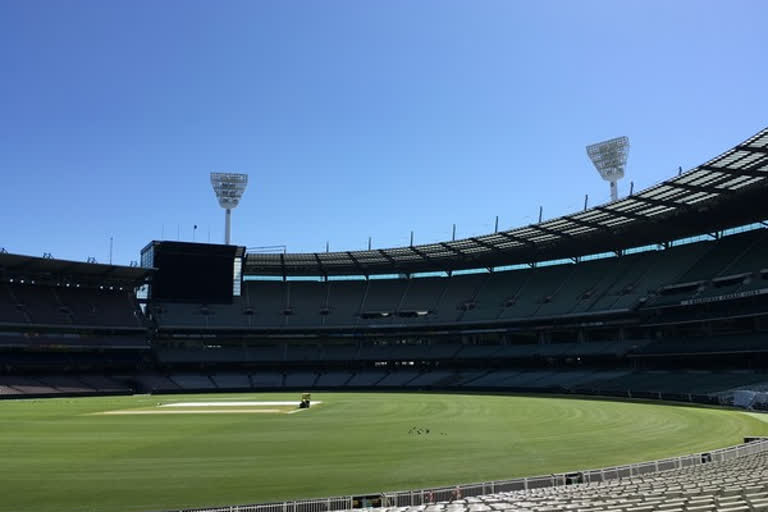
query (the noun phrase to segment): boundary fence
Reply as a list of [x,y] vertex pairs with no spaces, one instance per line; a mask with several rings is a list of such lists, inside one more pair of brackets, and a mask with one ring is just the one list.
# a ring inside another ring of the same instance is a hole
[[584,483],[594,483],[698,466],[703,464],[718,463],[749,455],[768,451],[768,438],[747,438],[743,444],[710,451],[650,461],[610,467],[511,479],[414,490],[386,492],[324,498],[206,508],[182,509],[173,512],[330,512],[357,508],[417,506],[432,503],[452,501],[460,498],[505,492],[522,491],[539,488],[563,486]]

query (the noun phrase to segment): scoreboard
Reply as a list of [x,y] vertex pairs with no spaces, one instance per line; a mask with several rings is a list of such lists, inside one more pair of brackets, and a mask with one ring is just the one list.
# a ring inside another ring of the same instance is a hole
[[232,303],[233,296],[239,296],[242,282],[242,261],[246,249],[240,246],[166,241],[153,241],[141,251],[141,263],[143,267],[153,267],[157,269],[152,279],[148,292],[148,298],[155,301],[209,303]]

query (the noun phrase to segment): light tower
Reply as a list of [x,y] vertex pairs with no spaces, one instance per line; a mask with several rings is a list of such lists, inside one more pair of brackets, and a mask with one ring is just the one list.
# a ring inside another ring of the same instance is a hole
[[231,223],[231,210],[237,206],[247,186],[248,178],[248,174],[226,173],[211,173],[210,177],[212,185],[220,206],[225,209],[225,244],[230,245]]
[[586,147],[587,154],[603,179],[610,182],[611,201],[616,201],[618,197],[617,186],[617,181],[624,177],[629,148],[629,141],[628,137],[624,136],[593,144]]

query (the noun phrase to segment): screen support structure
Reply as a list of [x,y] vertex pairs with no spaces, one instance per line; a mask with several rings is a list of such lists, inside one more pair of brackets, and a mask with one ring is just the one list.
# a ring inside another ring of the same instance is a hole
[[231,210],[238,206],[240,200],[247,186],[248,178],[248,174],[228,173],[216,173],[212,172],[210,175],[211,183],[221,208],[225,209],[225,238],[224,243],[230,246],[231,236]]

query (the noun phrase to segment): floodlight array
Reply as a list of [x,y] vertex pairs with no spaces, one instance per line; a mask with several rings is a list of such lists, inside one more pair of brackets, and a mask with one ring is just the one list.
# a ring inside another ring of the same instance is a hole
[[604,180],[614,182],[624,177],[624,173],[629,151],[629,139],[625,136],[623,136],[587,146],[586,150],[590,159]]
[[228,245],[230,243],[231,231],[231,210],[237,206],[246,188],[248,181],[248,175],[236,173],[211,173],[210,177],[212,185],[220,206],[225,209],[225,234],[224,243]]
[[248,181],[248,175],[235,173],[211,173],[210,177],[213,188],[221,207],[227,209],[235,208],[238,204],[246,188]]

